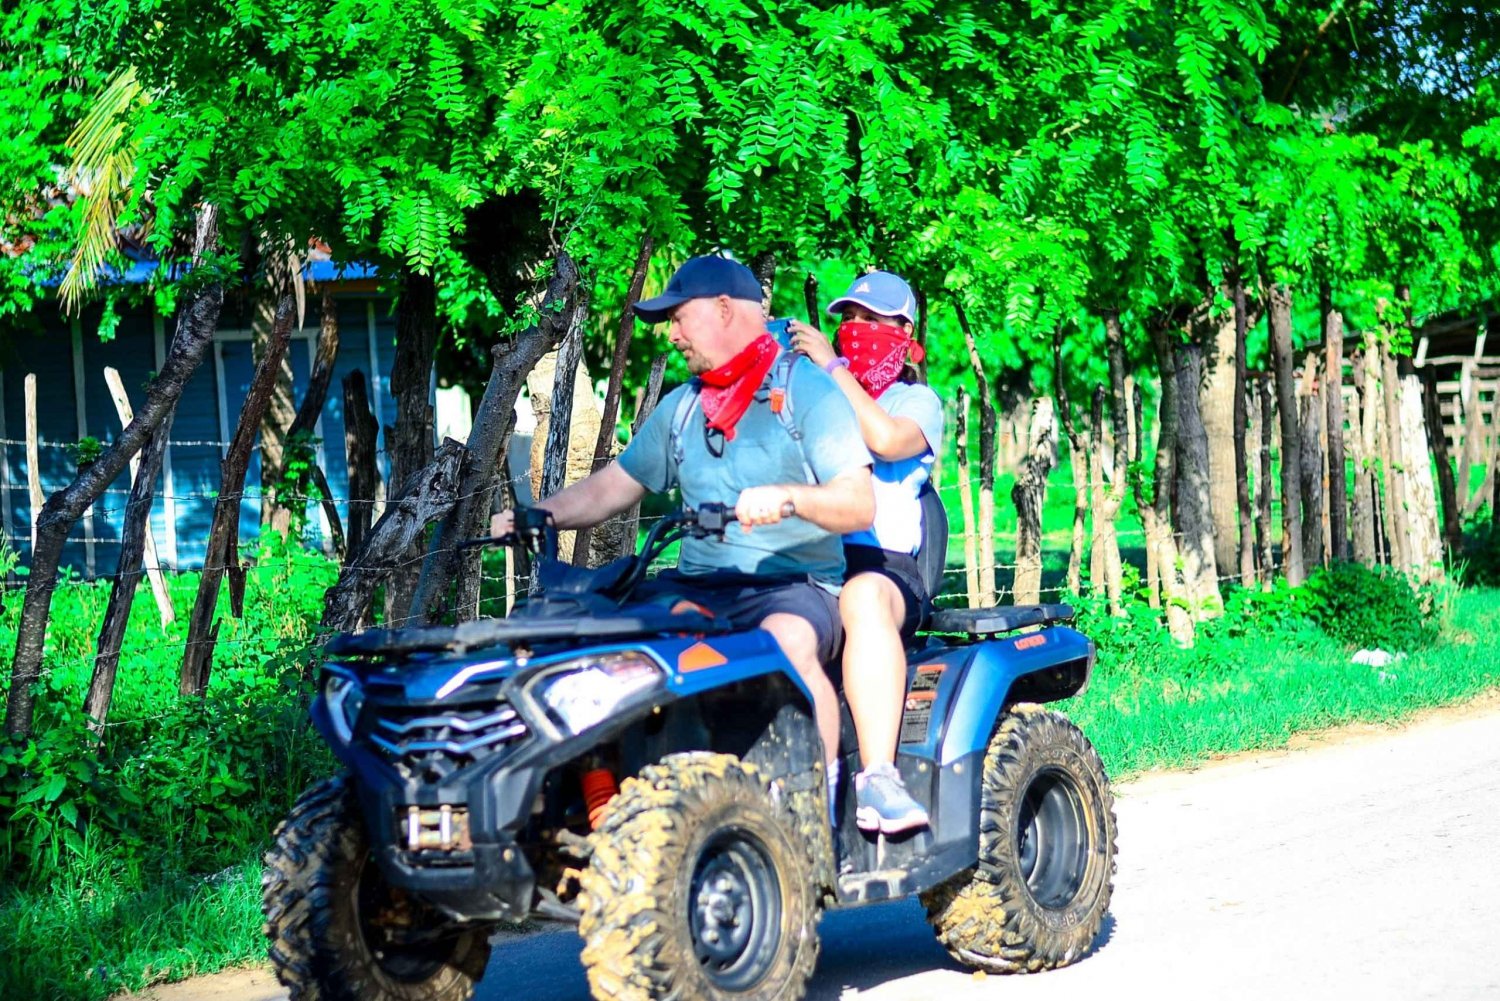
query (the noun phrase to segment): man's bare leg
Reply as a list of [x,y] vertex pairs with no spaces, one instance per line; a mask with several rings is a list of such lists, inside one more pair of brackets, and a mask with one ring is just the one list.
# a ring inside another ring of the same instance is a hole
[[817,637],[812,624],[800,616],[787,613],[773,613],[760,622],[760,628],[770,632],[813,695],[816,724],[824,746],[824,764],[831,764],[837,756],[840,728],[837,695],[819,660],[817,649]]

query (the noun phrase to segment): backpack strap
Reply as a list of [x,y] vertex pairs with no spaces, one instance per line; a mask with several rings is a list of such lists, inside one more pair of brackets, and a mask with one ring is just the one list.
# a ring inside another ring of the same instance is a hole
[[795,422],[790,385],[792,370],[801,355],[792,351],[783,351],[777,359],[772,369],[770,389],[770,407],[796,446],[803,467],[804,481],[808,484],[818,484],[818,479],[807,458],[803,433]]
[[[795,423],[790,386],[792,369],[800,357],[796,352],[782,351],[776,360],[771,371],[769,387],[769,404],[781,425],[796,445],[803,469],[804,482],[815,485],[818,480],[807,458],[802,431]],[[702,381],[695,378],[690,380],[675,409],[671,425],[670,440],[673,461],[680,466],[686,457],[682,439],[698,407]]]
[[682,442],[682,436],[698,403],[701,390],[701,381],[695,377],[689,380],[674,412],[670,433],[671,454],[675,465],[680,467],[685,457],[685,451]]

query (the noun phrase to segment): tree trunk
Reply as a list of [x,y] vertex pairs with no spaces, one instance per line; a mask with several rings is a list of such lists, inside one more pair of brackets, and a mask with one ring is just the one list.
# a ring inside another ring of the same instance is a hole
[[1356,401],[1350,412],[1350,440],[1353,444],[1354,490],[1350,506],[1350,523],[1353,560],[1372,568],[1376,565],[1373,457],[1369,442],[1373,434],[1366,426],[1362,415],[1366,410],[1366,400],[1370,391],[1367,384],[1364,351],[1355,354],[1351,368],[1356,391]]
[[1246,438],[1249,389],[1246,368],[1246,342],[1250,318],[1242,276],[1235,272],[1231,280],[1231,291],[1234,304],[1235,330],[1234,445],[1238,542],[1237,552],[1241,586],[1252,586],[1256,580],[1252,513]]
[[1028,436],[1029,444],[1027,455],[1022,461],[1011,495],[1017,514],[1017,527],[1013,582],[1013,602],[1018,605],[1039,603],[1042,568],[1042,519],[1047,482],[1053,465],[1057,431],[1051,396],[1040,396],[1034,401]]
[[[1057,396],[1057,408],[1068,442],[1070,466],[1074,489],[1074,513],[1067,574],[1067,589],[1070,594],[1082,595],[1081,579],[1083,551],[1087,534],[1087,517],[1090,505],[1089,494],[1089,466],[1084,434],[1078,431],[1069,399],[1062,359],[1063,332],[1060,325],[1054,332],[1053,347],[1055,392]],[[1103,587],[1103,575],[1095,571],[1091,563],[1091,584],[1096,590]]]
[[[1195,344],[1183,344],[1176,348],[1176,365],[1178,416],[1176,469],[1177,499],[1177,527],[1181,537],[1181,559],[1183,579],[1194,620],[1201,621],[1222,615],[1223,604],[1219,593],[1213,504],[1222,500],[1232,513],[1236,512],[1233,494],[1214,491],[1211,484],[1215,477],[1210,470],[1210,445],[1198,407],[1202,367],[1201,348]],[[1221,457],[1233,462],[1232,448],[1222,450]],[[1218,479],[1229,483],[1228,468],[1224,468]],[[1232,560],[1236,556],[1235,547],[1227,549]],[[1228,524],[1237,532],[1232,517]]]
[[1107,362],[1110,382],[1108,396],[1112,446],[1112,461],[1106,482],[1102,403],[1104,390],[1096,392],[1094,404],[1094,455],[1090,464],[1095,470],[1091,475],[1094,504],[1093,520],[1094,538],[1091,564],[1102,567],[1104,584],[1112,616],[1124,616],[1122,563],[1118,539],[1118,516],[1124,500],[1130,474],[1131,444],[1124,336],[1117,310],[1109,310],[1104,313]]
[[1149,608],[1158,609],[1162,608],[1162,583],[1153,529],[1153,514],[1144,501],[1144,479],[1142,450],[1144,446],[1143,396],[1137,391],[1132,397],[1133,437],[1132,461],[1135,470],[1131,477],[1131,484],[1143,529],[1146,564],[1146,579]]
[[961,301],[956,295],[954,301],[959,324],[964,337],[977,385],[980,411],[980,473],[979,496],[979,575],[980,607],[992,607],[997,603],[994,540],[994,488],[996,468],[996,413],[993,401],[993,391],[987,380],[977,344]]
[[464,445],[450,439],[439,446],[430,465],[408,475],[401,489],[388,503],[382,516],[373,526],[360,549],[354,552],[335,585],[326,592],[321,627],[327,631],[343,632],[358,628],[364,620],[376,587],[406,560],[406,553],[417,543],[428,524],[449,514],[457,502],[460,475],[465,453]]
[[1320,429],[1323,405],[1318,385],[1316,353],[1309,353],[1305,362],[1304,384],[1306,388],[1301,400],[1301,445],[1298,457],[1298,471],[1303,503],[1302,522],[1302,550],[1306,565],[1325,563],[1324,552],[1322,507],[1323,493],[1323,457]]
[[1401,448],[1406,467],[1402,478],[1406,487],[1404,496],[1410,533],[1409,566],[1419,582],[1425,584],[1444,578],[1444,556],[1437,491],[1433,476],[1433,457],[1429,451],[1428,434],[1425,424],[1421,382],[1408,356],[1399,361],[1400,425]]
[[1387,534],[1391,563],[1405,571],[1412,569],[1415,563],[1409,519],[1407,514],[1408,492],[1406,482],[1407,460],[1403,448],[1401,406],[1401,382],[1388,340],[1381,341],[1381,367],[1382,375],[1380,389],[1383,403],[1384,431],[1384,464],[1386,487],[1383,507],[1387,513]]
[[1285,286],[1276,285],[1272,287],[1269,319],[1281,437],[1282,535],[1284,573],[1290,586],[1299,586],[1305,579],[1304,555],[1302,551],[1301,502],[1299,486],[1299,457],[1301,448],[1291,332],[1291,293]]
[[[669,355],[665,351],[654,358],[649,374],[647,383],[631,427],[632,440],[655,409],[660,398],[665,368]],[[638,530],[640,503],[636,502],[622,517],[622,527],[619,556],[626,556],[634,553]]]
[[326,477],[317,464],[317,454],[313,436],[326,402],[340,346],[340,332],[332,290],[325,287],[322,294],[320,330],[307,389],[294,417],[286,428],[286,439],[281,482],[286,483],[289,478],[286,471],[299,463],[307,475],[292,479],[290,495],[271,521],[271,528],[285,536],[291,528],[293,507],[304,513],[309,484],[316,487],[330,532],[336,557],[342,560],[345,550],[345,542],[336,505],[326,482]]
[[[49,498],[38,518],[22,613],[18,626],[6,715],[6,731],[14,736],[27,737],[33,728],[34,686],[39,678],[52,595],[56,586],[60,556],[68,534],[79,518],[104,492],[174,408],[184,388],[209,348],[223,302],[223,282],[213,281],[186,293],[167,359],[148,388],[145,402],[131,423],[86,471],[81,471],[72,483]],[[218,238],[217,211],[207,203],[198,211],[192,261],[197,266],[216,247]]]
[[[927,342],[929,313],[927,296],[923,290],[914,290],[917,314],[914,334],[915,342],[921,349],[921,358],[916,364],[918,379],[924,385],[929,382],[928,371]],[[938,471],[941,463],[935,463],[933,469],[935,475]]]
[[1090,447],[1085,457],[1093,522],[1093,530],[1090,545],[1090,569],[1091,587],[1096,594],[1101,591],[1106,594],[1111,615],[1122,615],[1120,604],[1122,584],[1117,529],[1113,515],[1119,507],[1105,486],[1104,453],[1104,405],[1106,390],[1100,385],[1094,393],[1089,434]]
[[1199,308],[1199,327],[1207,329],[1207,354],[1203,359],[1203,376],[1200,384],[1180,386],[1181,393],[1193,393],[1201,418],[1207,462],[1204,472],[1208,492],[1206,513],[1211,519],[1213,559],[1218,571],[1228,577],[1236,574],[1239,557],[1239,511],[1237,490],[1242,466],[1244,411],[1241,386],[1239,344],[1239,310],[1215,317],[1207,316],[1214,300],[1212,295]]
[[517,336],[513,342],[492,349],[493,367],[465,446],[460,446],[463,467],[456,474],[462,478],[452,513],[435,531],[421,574],[415,606],[432,618],[444,613],[440,604],[450,585],[456,590],[451,608],[460,621],[472,616],[478,605],[481,563],[478,548],[459,549],[460,541],[487,534],[487,520],[513,430],[516,403],[528,375],[544,355],[554,350],[573,321],[578,306],[579,273],[568,254],[560,252],[538,311],[538,323]]
[[[287,483],[289,463],[297,457],[288,453],[292,425],[297,413],[294,397],[294,378],[290,359],[284,351],[260,428],[260,523],[285,535],[292,520],[291,506],[304,506],[306,501],[295,495],[306,494],[302,486]],[[257,364],[265,357],[277,335],[276,328],[282,301],[288,295],[293,295],[292,282],[295,276],[290,274],[286,254],[266,253],[269,248],[261,247],[265,276],[251,294],[252,357]]]
[[[626,296],[609,377],[598,436],[594,451],[590,472],[600,471],[612,461],[616,452],[620,397],[636,321],[633,306],[638,302],[643,290],[654,242],[649,235],[643,237]],[[613,558],[619,549],[624,526],[618,515],[594,528],[587,528],[577,531],[574,554],[576,563],[598,566]],[[814,281],[814,301],[816,294],[816,285]]]
[[256,369],[233,437],[221,465],[221,481],[210,527],[204,563],[194,607],[189,619],[186,646],[178,687],[181,695],[201,695],[208,685],[218,630],[215,618],[221,581],[227,573],[230,578],[231,603],[236,617],[243,613],[244,572],[237,555],[240,510],[251,451],[277,382],[295,318],[295,297],[288,291],[278,306],[272,333]]
[[378,473],[376,462],[376,437],[378,433],[378,422],[370,410],[364,376],[360,370],[353,370],[342,382],[343,387],[348,494],[347,515],[349,524],[344,561],[360,550],[370,530],[373,514]]
[[1436,463],[1441,502],[1443,547],[1449,559],[1455,559],[1461,550],[1462,534],[1458,496],[1454,473],[1448,453],[1445,428],[1442,419],[1434,369],[1429,366],[1423,369],[1423,393],[1428,443]]
[[1161,379],[1158,441],[1154,467],[1152,504],[1146,505],[1137,497],[1147,536],[1147,544],[1155,554],[1162,591],[1162,601],[1171,635],[1178,644],[1186,646],[1193,643],[1194,629],[1187,589],[1179,574],[1179,552],[1171,530],[1170,507],[1170,490],[1175,478],[1174,465],[1178,449],[1179,385],[1172,351],[1168,342],[1169,320],[1152,320],[1150,327]]
[[968,608],[980,608],[980,583],[974,507],[968,450],[969,444],[969,395],[961,385],[957,390],[957,414],[955,439],[957,452],[958,478],[963,524],[965,571]]
[[776,265],[776,256],[773,251],[767,250],[755,256],[749,266],[763,289],[762,306],[764,315],[770,317],[771,313]]
[[1350,546],[1348,520],[1349,502],[1347,494],[1347,463],[1345,439],[1345,418],[1343,402],[1344,340],[1344,323],[1342,314],[1332,307],[1331,291],[1325,281],[1321,291],[1325,356],[1325,378],[1328,482],[1329,548],[1332,561],[1341,562],[1350,559]]
[[[570,326],[559,347],[550,397],[549,420],[547,424],[540,482],[535,494],[538,501],[544,500],[587,474],[592,457],[581,453],[575,434],[575,408],[592,407],[592,384],[585,371],[579,379],[584,321],[588,314],[589,294],[585,288]],[[566,561],[572,560],[575,539],[573,532],[559,533],[559,558]],[[539,420],[538,435],[542,431]]]
[[126,506],[121,531],[121,554],[98,639],[96,659],[84,707],[89,727],[96,736],[102,739],[112,700],[123,638],[143,564],[156,478],[160,474],[173,416],[169,411],[144,448]]
[[1258,480],[1256,494],[1256,532],[1258,544],[1259,575],[1264,589],[1269,589],[1274,578],[1276,569],[1273,552],[1272,496],[1273,492],[1272,459],[1272,446],[1273,422],[1275,418],[1270,375],[1262,373],[1256,378],[1261,415],[1258,448]]
[[821,319],[822,312],[820,305],[818,292],[819,284],[815,274],[809,272],[806,277],[803,288],[804,294],[804,301],[808,324],[822,332]]
[[[404,479],[429,465],[434,453],[434,430],[431,379],[436,343],[436,286],[431,276],[408,272],[403,275],[397,307],[396,347],[391,377],[391,390],[396,413],[395,426],[386,433],[391,465],[391,482],[399,492],[407,492]],[[413,540],[413,547],[394,568],[386,589],[386,623],[393,627],[405,625],[411,617],[421,560],[420,540]]]
[[[157,556],[153,534],[148,519],[142,533],[142,554],[145,570],[159,610],[161,623],[164,628],[175,621],[175,612]],[[122,429],[128,426],[134,415],[126,390],[117,370],[111,367],[105,367],[104,374],[116,407]],[[131,485],[133,491],[139,477],[141,460],[138,456],[130,461]]]

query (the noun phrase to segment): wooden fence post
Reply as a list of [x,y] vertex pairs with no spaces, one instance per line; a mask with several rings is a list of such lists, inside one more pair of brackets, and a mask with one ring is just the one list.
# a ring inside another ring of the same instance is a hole
[[28,373],[25,378],[25,419],[28,491],[30,511],[30,538],[32,551],[35,552],[37,540],[37,524],[44,502],[44,497],[40,482],[37,404],[37,383],[35,374]]
[[[159,610],[163,627],[175,621],[175,612],[160,567],[152,530],[148,519],[144,527],[143,561]],[[110,389],[122,427],[127,427],[133,418],[133,411],[118,370],[107,366],[104,370],[105,379]],[[137,454],[131,458],[129,466],[133,490],[140,472],[141,456]],[[146,489],[148,498],[153,487],[148,485]]]

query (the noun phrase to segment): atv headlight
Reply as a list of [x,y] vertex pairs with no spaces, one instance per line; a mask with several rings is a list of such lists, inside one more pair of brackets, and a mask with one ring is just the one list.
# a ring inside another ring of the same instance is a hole
[[665,675],[661,668],[649,658],[637,651],[585,658],[562,664],[540,676],[534,684],[532,694],[544,707],[555,724],[568,733],[577,735],[605,720],[623,706],[662,686]]
[[365,698],[362,688],[353,679],[330,673],[325,676],[322,692],[336,735],[347,744],[352,738],[352,731]]

